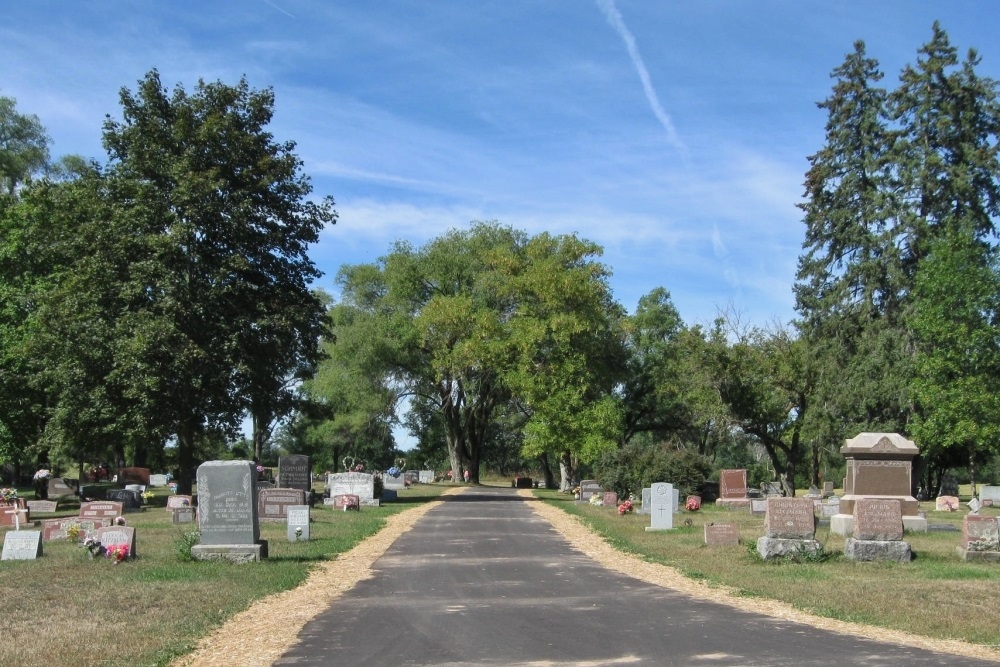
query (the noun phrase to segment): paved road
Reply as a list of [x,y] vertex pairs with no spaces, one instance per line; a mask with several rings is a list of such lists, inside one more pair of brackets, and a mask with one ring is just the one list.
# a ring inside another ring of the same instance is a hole
[[703,601],[604,569],[568,544],[511,489],[481,488],[445,498],[444,504],[430,511],[375,564],[376,576],[355,586],[303,629],[298,642],[275,665],[403,666],[408,665],[519,665],[537,667],[569,665],[748,666],[924,667],[933,665],[992,666],[997,664],[844,636]]

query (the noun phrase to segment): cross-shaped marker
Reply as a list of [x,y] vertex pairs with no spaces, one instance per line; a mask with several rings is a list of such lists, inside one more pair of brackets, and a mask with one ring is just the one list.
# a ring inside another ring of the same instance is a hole
[[14,514],[14,519],[15,531],[19,531],[20,527],[19,517],[19,513],[20,509],[16,507],[12,510],[5,511],[6,514]]

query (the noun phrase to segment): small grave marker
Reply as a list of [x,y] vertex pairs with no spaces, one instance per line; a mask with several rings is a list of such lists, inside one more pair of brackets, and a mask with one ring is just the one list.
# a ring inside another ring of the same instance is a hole
[[135,528],[128,526],[111,526],[99,528],[96,533],[97,538],[105,549],[112,546],[123,544],[128,546],[129,559],[137,556],[136,549]]
[[302,541],[308,541],[310,538],[310,509],[308,505],[300,505],[287,507],[287,537],[289,542]]
[[42,541],[42,533],[38,531],[8,531],[4,537],[2,553],[0,560],[35,560],[43,555]]
[[958,510],[960,506],[960,499],[955,496],[938,496],[935,501],[935,511],[945,511],[952,512]]
[[739,531],[736,525],[731,523],[712,523],[704,526],[704,543],[708,546],[712,547],[727,546],[739,546]]
[[666,483],[655,483],[651,485],[650,502],[650,510],[651,524],[645,531],[673,530],[673,485]]
[[603,507],[617,508],[618,504],[618,496],[616,492],[610,491],[606,491],[603,495]]

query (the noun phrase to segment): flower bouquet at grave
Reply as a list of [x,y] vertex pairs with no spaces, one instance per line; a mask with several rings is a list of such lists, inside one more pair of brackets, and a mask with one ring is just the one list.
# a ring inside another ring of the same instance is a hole
[[400,474],[400,470],[396,466],[392,466],[386,471],[388,475],[389,475],[395,478],[399,476]]
[[603,506],[603,499],[596,493],[590,496],[589,502],[591,505],[598,506]]
[[19,497],[17,490],[14,488],[3,487],[5,488],[0,488],[0,501],[5,502],[11,502],[18,499]]
[[82,546],[87,550],[90,557],[94,558],[104,553],[104,548],[99,539],[90,537],[84,541]]
[[116,544],[104,547],[105,555],[113,564],[117,564],[125,560],[129,557],[129,546],[126,544]]
[[581,496],[581,490],[580,486],[576,486],[572,488],[571,492],[576,500],[579,500]]
[[144,504],[149,502],[154,496],[154,493],[151,491],[145,491],[140,494],[142,498]]
[[633,504],[631,500],[626,500],[618,505],[618,514],[623,516],[626,514],[632,513],[634,510]]
[[37,482],[39,481],[48,480],[52,476],[50,471],[47,469],[40,469],[33,475],[33,480]]
[[66,538],[74,542],[78,541],[83,531],[79,524],[73,523],[66,528]]
[[701,506],[701,498],[697,496],[689,496],[686,501],[685,505],[685,509],[689,511],[696,511],[700,510]]

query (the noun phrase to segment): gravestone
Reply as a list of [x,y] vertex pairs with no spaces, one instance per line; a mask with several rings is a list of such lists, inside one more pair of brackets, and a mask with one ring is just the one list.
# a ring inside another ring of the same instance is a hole
[[1000,562],[1000,520],[996,517],[991,517],[976,515],[966,515],[963,519],[963,535],[961,544],[957,549],[959,557],[964,561]]
[[912,461],[920,453],[914,442],[894,433],[863,433],[846,441],[840,451],[846,457],[846,476],[844,480],[844,494],[840,502],[840,513],[831,518],[831,533],[850,536],[853,530],[854,504],[859,499],[865,498],[900,501],[904,527],[908,530],[926,532],[928,523],[919,513],[919,503],[912,493]]
[[277,487],[302,490],[308,497],[311,493],[312,488],[311,461],[310,457],[306,455],[288,455],[279,457]]
[[192,556],[199,560],[224,560],[237,563],[242,563],[261,560],[267,557],[267,541],[260,538],[255,486],[257,471],[252,461],[211,461],[199,465],[197,473],[200,543],[192,547]]
[[816,555],[822,553],[822,546],[815,538],[816,521],[813,500],[809,498],[772,498],[766,499],[767,507],[765,518],[765,535],[757,539],[757,552],[765,560],[787,556],[806,555]]
[[761,499],[750,499],[750,506],[751,514],[757,516],[766,516],[768,498],[763,498]]
[[171,520],[173,524],[180,524],[191,523],[195,521],[196,513],[195,509],[189,506],[187,507],[178,507],[171,510]]
[[258,520],[262,522],[285,522],[288,506],[302,505],[306,503],[307,496],[305,490],[286,488],[273,488],[271,489],[263,489],[258,492]]
[[172,511],[182,508],[193,507],[193,497],[189,495],[182,495],[172,495],[167,497],[166,502],[166,511]]
[[603,506],[616,509],[618,505],[618,496],[616,492],[610,491],[606,491],[603,495]]
[[739,546],[739,531],[737,525],[730,523],[711,523],[704,526],[704,544],[711,547],[728,546]]
[[673,511],[676,515],[681,512],[680,503],[680,493],[679,488],[675,487],[674,486],[672,494],[672,502]]
[[811,484],[805,496],[808,498],[817,499],[821,497],[820,489],[813,484]]
[[29,500],[25,502],[30,512],[43,513],[48,513],[57,511],[57,501],[47,500]]
[[781,484],[778,482],[771,481],[769,482],[765,482],[761,484],[761,492],[765,497],[778,496],[782,496],[783,492]]
[[25,505],[23,499],[18,499],[18,502],[6,503],[0,504],[0,526],[11,526],[17,528],[26,526],[29,522],[30,512]]
[[853,536],[846,539],[844,551],[846,557],[853,560],[866,561],[885,561],[908,562],[912,559],[911,546],[902,539],[904,530],[902,518],[902,503],[896,499],[859,498],[854,502],[854,517]]
[[136,545],[135,528],[127,526],[111,526],[99,528],[96,532],[97,538],[105,549],[115,545],[124,544],[128,546],[128,557],[133,558],[137,556]]
[[165,474],[151,474],[149,477],[149,486],[154,487],[162,487],[167,486],[168,482],[168,476]]
[[310,537],[310,509],[309,505],[299,505],[297,506],[289,506],[286,511],[287,521],[287,538],[289,542],[304,541],[309,541]]
[[1000,506],[1000,486],[990,485],[985,485],[980,487],[979,492],[979,499],[984,507],[996,506]]
[[78,516],[80,518],[108,518],[113,519],[122,515],[124,508],[122,502],[108,501],[92,501],[81,504]]
[[403,473],[400,473],[394,476],[387,472],[382,476],[383,484],[383,488],[398,491],[405,489],[405,479]]
[[953,475],[944,475],[941,482],[938,494],[940,496],[957,496],[959,492],[958,482]]
[[650,509],[651,525],[644,530],[649,532],[673,529],[673,485],[665,483],[655,483],[651,485],[650,502]]
[[834,486],[833,482],[827,481],[823,485],[822,497],[825,499],[830,497],[834,495]]
[[425,484],[429,484],[434,482],[435,474],[434,470],[421,470],[418,474],[418,482]]
[[107,500],[121,503],[124,512],[138,512],[142,510],[142,497],[140,492],[127,489],[109,489],[106,494]]
[[831,498],[820,504],[820,515],[824,518],[831,518],[840,513],[840,501],[836,498]]
[[750,508],[750,500],[747,494],[747,471],[743,469],[736,469],[732,470],[721,470],[719,484],[720,496],[716,501],[716,505],[732,508]]
[[146,486],[150,485],[150,472],[149,468],[131,467],[119,469],[117,480],[118,483],[123,485],[132,484],[138,484]]
[[591,497],[596,494],[603,497],[604,490],[596,480],[582,480],[580,484],[580,500],[588,503]]
[[49,499],[56,498],[76,496],[76,489],[68,484],[66,482],[63,478],[57,478],[53,477],[48,479],[47,495]]
[[334,497],[333,509],[339,509],[343,511],[352,510],[350,509],[359,510],[360,508],[360,500],[357,495],[349,494],[341,494]]
[[42,532],[44,541],[48,541],[69,538],[68,531],[72,525],[79,526],[80,530],[78,541],[82,541],[88,537],[95,537],[97,528],[111,526],[114,522],[114,518],[108,517],[90,518],[86,519],[78,517],[64,517],[66,518],[50,519],[42,521]]
[[952,512],[958,510],[960,507],[960,499],[956,496],[940,496],[935,499],[935,511],[945,511]]
[[404,471],[403,475],[405,483],[411,486],[419,482],[419,472],[415,470],[411,471]]
[[330,497],[323,500],[325,504],[333,504],[333,498],[337,495],[357,495],[362,506],[379,506],[379,499],[374,498],[374,476],[370,474],[361,472],[347,472],[328,475],[326,485]]
[[651,489],[647,487],[641,490],[641,507],[637,510],[637,514],[646,515],[650,514],[650,505]]
[[42,539],[42,532],[33,530],[22,530],[18,531],[9,531],[5,533],[2,551],[1,560],[33,560],[43,556]]

